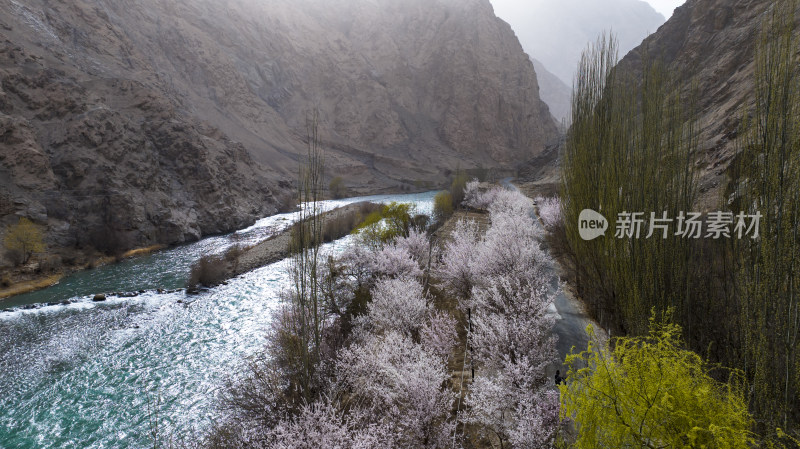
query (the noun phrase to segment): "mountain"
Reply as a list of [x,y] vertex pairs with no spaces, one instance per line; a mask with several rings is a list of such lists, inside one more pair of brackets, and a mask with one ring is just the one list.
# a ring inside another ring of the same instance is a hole
[[618,37],[620,56],[638,45],[648,34],[656,31],[664,23],[665,18],[647,3],[640,0],[534,0],[523,2],[512,0],[492,0],[497,15],[510,23],[516,32],[523,47],[530,56],[540,61],[567,86],[572,86],[572,82],[581,54],[589,42],[594,42],[600,33],[611,30]]
[[542,99],[548,106],[553,116],[559,124],[570,121],[571,101],[571,97],[572,89],[546,68],[541,62],[534,58],[531,58],[537,75],[540,87],[540,95]]
[[619,62],[619,69],[640,77],[642,52],[646,49],[652,59],[660,59],[674,77],[679,88],[688,91],[696,83],[698,107],[698,124],[700,131],[700,152],[699,156],[701,204],[707,207],[717,206],[720,191],[726,183],[726,172],[735,153],[734,143],[742,114],[753,106],[754,68],[755,43],[760,32],[764,13],[775,2],[770,0],[690,0],[675,10],[672,17],[655,33],[646,39]]
[[15,223],[17,216],[27,216],[46,226],[50,246],[69,248],[112,246],[122,248],[193,240],[202,235],[235,229],[276,210],[277,196],[289,190],[305,150],[306,118],[315,107],[320,113],[320,137],[326,150],[327,173],[343,176],[349,186],[363,193],[411,187],[417,181],[438,183],[455,167],[514,168],[518,162],[539,153],[558,132],[547,107],[540,99],[536,72],[509,25],[496,18],[488,0],[142,0],[77,0],[66,2],[7,0],[0,7],[0,225]]

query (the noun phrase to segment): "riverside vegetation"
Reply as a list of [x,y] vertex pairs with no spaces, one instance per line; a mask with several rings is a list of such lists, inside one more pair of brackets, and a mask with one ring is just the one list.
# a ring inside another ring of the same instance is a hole
[[[209,439],[210,447],[291,447],[436,448],[462,444],[468,432],[506,447],[550,447],[558,434],[558,395],[543,369],[555,359],[553,317],[545,313],[552,297],[543,269],[548,260],[539,243],[541,236],[529,214],[531,202],[519,193],[496,189],[487,194],[491,225],[483,237],[474,223],[459,220],[453,233],[439,247],[405,214],[396,236],[375,239],[372,233],[359,232],[350,250],[336,257],[318,258],[314,282],[311,277],[313,254],[296,251],[292,272],[294,287],[284,293],[284,305],[276,316],[267,349],[247,364],[247,374],[233,383],[226,394],[227,419]],[[470,309],[473,329],[467,334],[476,375],[464,396],[450,381],[448,362],[457,351],[458,323]],[[296,278],[305,272],[306,283]]]
[[[703,406],[709,413],[721,413],[736,421],[712,427],[705,423],[679,437],[658,433],[646,433],[627,426],[628,444],[645,447],[772,447],[797,447],[800,434],[800,302],[797,295],[800,215],[800,85],[795,0],[781,0],[765,15],[757,48],[754,86],[755,110],[745,111],[736,160],[729,173],[731,183],[718,209],[762,213],[760,239],[617,239],[612,236],[584,242],[578,234],[578,215],[583,208],[592,208],[611,218],[623,211],[652,211],[676,217],[680,211],[693,211],[698,188],[694,173],[697,145],[693,91],[673,91],[673,83],[658,62],[644,57],[640,82],[624,78],[616,69],[616,48],[613,38],[603,37],[583,56],[573,98],[573,113],[562,161],[563,225],[552,232],[553,246],[563,250],[571,283],[603,326],[638,340],[616,340],[615,350],[590,347],[587,359],[598,377],[607,368],[627,373],[677,358],[688,361],[677,348],[685,347],[703,355],[705,369],[685,371],[696,380],[693,389],[712,378],[724,386],[709,388],[727,401],[723,407]],[[609,439],[622,423],[603,414],[592,416],[595,398],[568,396],[564,412],[574,419],[584,448],[601,443],[599,427]],[[638,405],[625,399],[629,388],[639,388],[655,414],[680,400],[671,392],[660,404],[645,386],[654,379],[642,373],[638,384],[624,375],[610,374],[605,386],[617,389],[610,406],[617,414],[636,413]],[[678,328],[667,325],[665,334],[659,334],[649,319],[652,310],[659,315],[669,312]],[[630,366],[638,345],[655,348],[645,356],[652,361]],[[656,355],[663,350],[673,355],[663,358]],[[613,446],[623,440],[611,439],[606,442]],[[674,387],[685,381],[675,378]],[[742,413],[752,413],[752,422]]]
[[[324,225],[317,204],[321,196],[324,160],[316,139],[317,118],[309,118],[307,162],[301,170],[300,195],[301,213],[291,239],[290,286],[281,294],[282,304],[275,314],[264,351],[248,360],[239,376],[232,377],[222,400],[224,416],[202,445],[214,448],[442,448],[476,443],[481,447],[551,447],[559,435],[558,395],[544,369],[556,359],[553,317],[546,312],[553,295],[544,269],[550,260],[540,246],[542,233],[531,217],[531,201],[519,193],[497,188],[479,193],[476,182],[458,188],[470,208],[488,210],[491,223],[484,235],[473,221],[458,221],[451,235],[433,241],[432,228],[406,204],[393,203],[373,212],[355,229],[352,246],[342,254],[324,255],[321,249]],[[452,381],[451,367],[456,355],[467,350],[476,377],[469,383]]]

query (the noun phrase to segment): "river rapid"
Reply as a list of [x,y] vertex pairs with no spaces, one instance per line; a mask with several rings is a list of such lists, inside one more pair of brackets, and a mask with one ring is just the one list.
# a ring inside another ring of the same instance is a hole
[[[227,284],[190,296],[180,289],[184,286],[192,263],[202,255],[220,253],[235,243],[251,244],[281,231],[296,220],[297,214],[289,213],[265,218],[248,228],[229,235],[211,237],[189,244],[92,270],[75,273],[51,288],[0,301],[0,309],[12,309],[0,313],[0,449],[51,448],[144,448],[154,446],[150,434],[153,420],[159,423],[162,433],[192,439],[203,434],[219,415],[216,406],[219,391],[247,357],[263,347],[267,328],[278,302],[277,293],[288,285],[287,260],[274,263],[230,280]],[[418,213],[431,214],[434,192],[420,194],[371,196],[323,202],[325,210],[359,201],[415,203]],[[354,241],[351,236],[323,246],[324,252],[341,252]],[[105,302],[92,302],[94,293],[141,292],[138,296],[110,295]]]

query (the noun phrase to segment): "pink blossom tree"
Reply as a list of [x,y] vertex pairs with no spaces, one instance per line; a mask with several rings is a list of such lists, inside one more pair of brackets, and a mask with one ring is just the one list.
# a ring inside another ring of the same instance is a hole
[[477,224],[473,221],[462,220],[457,223],[448,241],[445,245],[442,257],[442,261],[437,271],[438,276],[445,286],[459,298],[467,298],[476,280],[476,249],[479,245],[480,239]]
[[563,219],[562,216],[562,208],[560,199],[557,197],[550,197],[546,198],[542,197],[537,197],[535,201],[538,211],[538,215],[546,229],[552,229],[562,224]]
[[472,313],[472,331],[469,338],[473,357],[478,366],[477,376],[466,399],[468,411],[462,418],[464,422],[477,424],[486,431],[494,434],[503,444],[510,443],[511,447],[538,448],[551,447],[558,427],[558,398],[553,396],[551,385],[545,371],[546,367],[556,359],[555,338],[552,331],[555,319],[547,310],[555,295],[549,257],[540,247],[542,232],[533,219],[531,203],[518,192],[497,189],[489,206],[491,226],[482,240],[474,240],[468,273],[473,281],[471,293],[461,304],[461,308],[470,308]]
[[433,259],[437,258],[436,249],[431,247],[430,241],[424,232],[420,232],[412,228],[407,237],[401,237],[396,240],[395,244],[398,249],[407,251],[413,260],[417,262],[421,269],[425,269],[428,265],[429,259]]
[[385,278],[378,281],[372,291],[372,301],[368,306],[368,311],[366,315],[359,317],[358,324],[361,328],[377,334],[395,331],[407,336],[418,334],[431,310],[428,299],[423,292],[423,286],[418,280],[411,278]]
[[553,317],[546,314],[547,295],[532,291],[528,285],[512,285],[512,290],[506,282],[501,288],[482,289],[474,293],[476,311],[473,315],[473,331],[470,342],[473,349],[473,357],[479,366],[476,378],[466,399],[468,411],[462,419],[468,423],[478,424],[484,429],[493,433],[502,441],[511,442],[513,447],[551,447],[552,440],[558,427],[558,400],[547,393],[553,388],[544,369],[556,359],[555,338],[552,333]]
[[517,404],[515,414],[517,418],[513,426],[509,426],[508,435],[512,447],[519,448],[542,449],[552,448],[554,440],[559,428],[559,413],[560,407],[558,391],[550,389],[541,389],[535,394],[523,395]]
[[505,189],[495,189],[491,203],[488,208],[489,212],[493,215],[499,213],[509,213],[518,216],[529,215],[532,208],[532,204],[531,200],[519,192]]
[[465,184],[464,191],[464,196],[462,202],[462,204],[468,207],[478,209],[478,204],[480,197],[482,193],[479,187],[480,183],[477,179],[473,179]]
[[473,252],[477,252],[474,259],[480,263],[473,267],[474,273],[481,278],[504,276],[512,276],[537,280],[547,279],[545,271],[550,261],[549,256],[541,249],[539,241],[541,232],[527,214],[519,215],[504,212],[492,213],[492,224],[485,236],[483,243]]
[[298,416],[279,423],[263,441],[264,445],[255,447],[267,447],[274,449],[380,449],[392,446],[393,442],[396,438],[391,427],[383,423],[369,422],[368,417],[362,412],[356,409],[347,414],[342,413],[339,407],[326,397],[314,403],[303,407]]
[[492,434],[501,441],[501,448],[509,443],[512,448],[530,448],[539,449],[552,448],[559,426],[559,401],[558,392],[552,389],[541,388],[531,391],[526,391],[516,386],[512,380],[501,371],[491,375],[482,375],[477,377],[471,387],[467,402],[469,410],[462,420],[467,423],[477,424],[484,435]]
[[548,285],[539,285],[526,279],[508,277],[492,278],[486,287],[476,287],[473,291],[473,299],[468,303],[473,309],[473,331],[471,335],[471,345],[475,359],[487,368],[506,370],[525,361],[524,365],[528,371],[520,376],[529,379],[541,376],[546,366],[556,358],[555,344],[556,338],[551,332],[556,319],[546,311],[555,298]]
[[373,254],[372,259],[371,269],[374,275],[378,276],[393,277],[416,278],[421,277],[423,273],[418,263],[414,258],[407,247],[399,246],[391,244],[384,247]]
[[420,341],[422,346],[441,358],[446,361],[449,357],[456,343],[457,336],[456,329],[457,321],[449,314],[442,311],[435,311],[430,313],[429,318],[423,326],[420,332]]
[[371,414],[377,422],[393,424],[398,436],[395,447],[422,448],[448,447],[455,423],[448,417],[455,395],[447,388],[443,387],[450,376],[442,359],[411,339],[397,332],[390,332],[384,335],[374,335],[365,342],[355,344],[341,352],[339,367],[339,380],[342,387],[349,391],[352,403]]

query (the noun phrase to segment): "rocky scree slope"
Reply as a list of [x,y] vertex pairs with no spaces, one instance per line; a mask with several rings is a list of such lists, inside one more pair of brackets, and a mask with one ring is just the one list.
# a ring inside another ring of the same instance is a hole
[[439,181],[445,171],[460,167],[510,168],[543,150],[557,132],[547,107],[540,99],[535,71],[509,26],[494,16],[489,0],[274,0],[259,2],[251,0],[78,0],[67,2],[5,0],[0,3],[0,222],[4,226],[25,215],[47,226],[49,243],[57,247],[105,246],[125,248],[153,243],[174,243],[236,228],[274,211],[278,192],[289,189],[304,148],[306,114],[315,107],[320,110],[320,129],[329,172],[344,176],[350,186],[363,192],[410,186],[416,181]]

